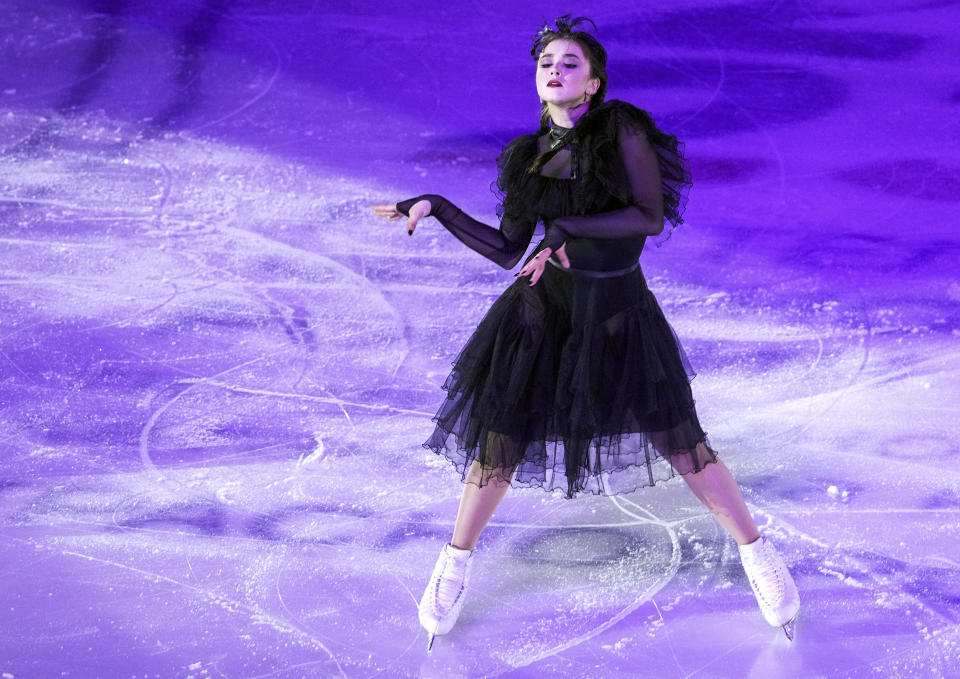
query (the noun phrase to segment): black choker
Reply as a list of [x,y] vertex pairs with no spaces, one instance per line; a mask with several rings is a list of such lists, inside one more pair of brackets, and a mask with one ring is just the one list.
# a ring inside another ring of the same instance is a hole
[[572,132],[573,128],[566,128],[552,125],[549,131],[549,135],[551,146],[551,148],[555,148],[562,143],[565,138]]

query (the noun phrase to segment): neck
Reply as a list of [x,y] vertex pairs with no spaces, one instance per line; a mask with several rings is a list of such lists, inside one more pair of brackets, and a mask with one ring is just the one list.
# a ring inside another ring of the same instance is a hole
[[574,127],[578,119],[589,110],[589,102],[585,102],[570,108],[561,107],[551,103],[547,103],[549,116],[555,125],[568,128]]

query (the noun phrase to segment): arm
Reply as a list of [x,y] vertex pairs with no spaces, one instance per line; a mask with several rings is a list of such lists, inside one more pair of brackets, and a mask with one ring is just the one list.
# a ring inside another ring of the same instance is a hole
[[548,226],[546,244],[555,250],[570,236],[577,236],[604,239],[612,239],[659,234],[663,229],[663,198],[660,171],[657,156],[644,134],[638,135],[622,124],[618,130],[618,149],[625,168],[633,200],[631,205],[617,210],[582,216],[566,216],[555,219]]
[[535,224],[516,224],[504,216],[499,229],[487,225],[472,218],[442,196],[431,194],[426,194],[397,203],[397,210],[408,217],[411,206],[421,200],[429,200],[431,207],[430,216],[434,217],[448,230],[462,242],[475,251],[506,269],[512,268],[522,257],[531,239]]

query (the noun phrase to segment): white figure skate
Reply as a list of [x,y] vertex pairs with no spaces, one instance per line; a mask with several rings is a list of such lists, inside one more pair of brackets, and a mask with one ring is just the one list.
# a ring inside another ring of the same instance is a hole
[[800,604],[798,590],[780,555],[766,538],[762,537],[749,544],[739,546],[741,561],[764,617],[771,626],[782,628],[788,639],[793,642],[794,632],[794,622],[798,614]]
[[435,636],[445,634],[452,629],[460,613],[473,564],[473,551],[457,548],[448,543],[442,549],[419,605],[419,621],[429,634],[427,651],[431,650]]

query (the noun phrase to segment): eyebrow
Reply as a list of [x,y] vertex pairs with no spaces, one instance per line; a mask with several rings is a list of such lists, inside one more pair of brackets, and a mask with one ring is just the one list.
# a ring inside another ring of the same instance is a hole
[[[568,53],[561,56],[566,57],[573,57],[579,59],[581,58],[578,55],[570,53]],[[554,55],[551,53],[542,53],[539,58],[547,57],[551,57]]]

